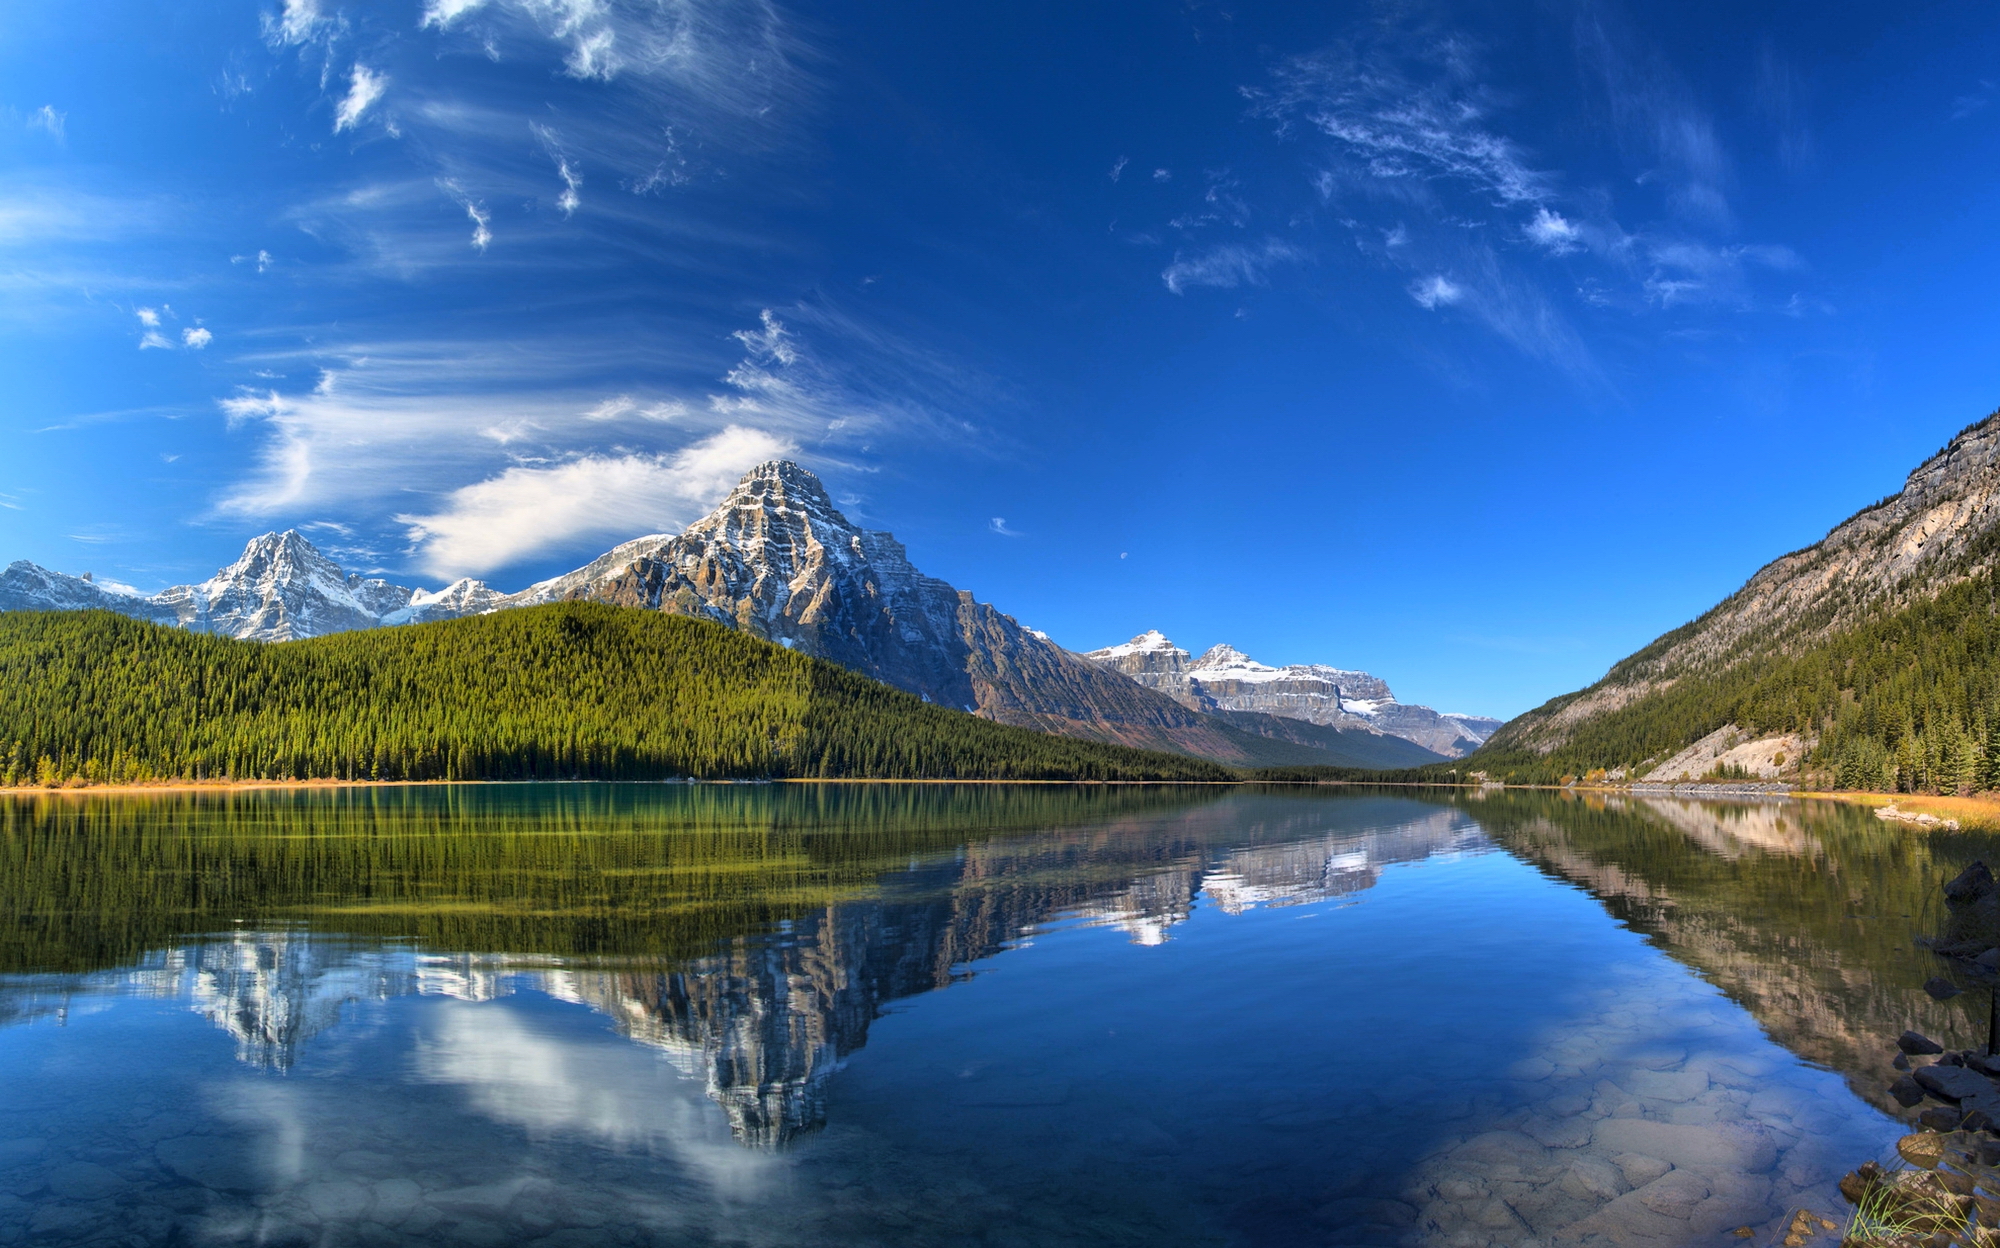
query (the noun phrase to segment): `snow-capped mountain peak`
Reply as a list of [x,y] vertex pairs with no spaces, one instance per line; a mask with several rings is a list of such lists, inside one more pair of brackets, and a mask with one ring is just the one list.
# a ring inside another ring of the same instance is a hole
[[1125,643],[1092,652],[1087,656],[1096,659],[1114,659],[1136,654],[1156,654],[1179,653],[1184,659],[1187,653],[1181,650],[1159,630],[1148,630]]

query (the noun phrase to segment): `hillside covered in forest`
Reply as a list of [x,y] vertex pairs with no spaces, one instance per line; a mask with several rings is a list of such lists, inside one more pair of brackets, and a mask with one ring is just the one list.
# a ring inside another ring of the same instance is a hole
[[1505,725],[1456,770],[1517,782],[1554,782],[1601,772],[1611,780],[1781,779],[1846,788],[1955,793],[2000,787],[2000,412],[1965,429],[1910,475],[1903,491],[1855,513],[1815,545],[1774,560],[1718,606],[1623,660],[1592,686],[1550,701]]
[[236,779],[432,780],[758,778],[1003,779],[1213,781],[1237,775],[1209,761],[1042,734],[940,707],[839,667],[708,621],[587,603],[564,603],[391,630],[352,632],[275,645],[197,634],[102,612],[0,612],[0,785]]

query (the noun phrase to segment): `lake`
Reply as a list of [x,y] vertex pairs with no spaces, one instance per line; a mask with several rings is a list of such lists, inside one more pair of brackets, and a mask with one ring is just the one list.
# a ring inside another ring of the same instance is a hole
[[1909,1026],[1961,1047],[1985,1040],[1984,993],[1935,1002],[1918,987],[1942,968],[1912,940],[1942,926],[1941,882],[2000,847],[1981,835],[1916,832],[1839,804],[1572,798],[1554,793],[996,785],[469,785],[465,786],[0,799],[0,1244],[898,1245],[1713,1244],[1746,1225],[1767,1245],[1797,1207],[1840,1220],[1839,1175],[1893,1148],[1892,1037]]

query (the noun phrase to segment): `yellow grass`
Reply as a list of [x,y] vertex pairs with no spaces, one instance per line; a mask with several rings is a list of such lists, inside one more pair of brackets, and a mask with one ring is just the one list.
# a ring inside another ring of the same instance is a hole
[[1842,791],[1820,793],[1794,792],[1793,797],[1843,801],[1875,808],[1894,805],[1898,810],[1956,820],[1962,829],[2000,831],[2000,794],[1964,797]]

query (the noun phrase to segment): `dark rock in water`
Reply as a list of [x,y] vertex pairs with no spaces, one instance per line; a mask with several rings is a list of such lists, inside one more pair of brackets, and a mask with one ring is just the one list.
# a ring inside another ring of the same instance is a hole
[[1927,1091],[1943,1099],[1955,1102],[1995,1096],[1997,1091],[1991,1078],[1961,1066],[1936,1065],[1914,1071],[1913,1079]]
[[1983,863],[1973,863],[1945,886],[1946,903],[1951,913],[1943,935],[1947,946],[1963,946],[1976,943],[1978,948],[1950,951],[1956,956],[1976,956],[2000,945],[2000,891],[1993,876]]
[[1909,1055],[1899,1052],[1892,1062],[1892,1066],[1899,1071],[1909,1071],[1911,1067]]
[[1965,1114],[1959,1125],[1958,1130],[1972,1132],[1994,1130],[1996,1119],[1985,1110],[1975,1109]]
[[1961,906],[1993,893],[1996,885],[1995,879],[1983,861],[1976,861],[1967,867],[1956,877],[1944,885],[1944,892],[1948,902],[1955,906]]
[[1964,1056],[1959,1053],[1947,1053],[1938,1059],[1937,1065],[1953,1067],[1963,1067],[1965,1063]]
[[1973,959],[1975,964],[1990,970],[2000,968],[2000,947],[1985,950]]
[[1918,1115],[1918,1123],[1930,1131],[1945,1133],[1958,1129],[1963,1117],[1958,1110],[1944,1106],[1931,1106]]
[[1989,1075],[2000,1076],[2000,1056],[1988,1055],[1972,1051],[1963,1054],[1963,1064],[1967,1067]]
[[1903,1053],[1913,1055],[1930,1055],[1944,1052],[1943,1046],[1912,1030],[1906,1030],[1896,1041],[1898,1047]]
[[1916,1105],[1924,1099],[1925,1091],[1914,1079],[1907,1075],[1895,1081],[1889,1089],[1890,1095],[1906,1108]]
[[1932,977],[1924,983],[1923,990],[1933,998],[1941,1001],[1946,1000],[1961,994],[1962,990],[1943,977]]

